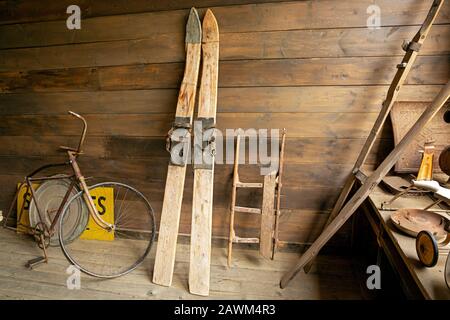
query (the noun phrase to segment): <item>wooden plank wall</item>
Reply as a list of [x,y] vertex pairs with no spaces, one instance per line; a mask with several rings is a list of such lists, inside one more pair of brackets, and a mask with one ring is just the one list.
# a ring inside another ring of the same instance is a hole
[[[219,128],[288,128],[286,172],[282,205],[284,214],[280,227],[281,240],[294,243],[310,243],[317,235],[375,119],[388,86],[402,57],[401,42],[413,36],[424,19],[432,1],[414,0],[379,0],[375,2],[381,9],[381,28],[373,30],[366,28],[367,8],[373,0],[319,0],[311,1],[201,0],[177,1],[117,0],[113,2],[104,0],[15,1],[3,0],[0,6],[0,206],[4,211],[11,198],[16,182],[38,165],[63,158],[56,148],[60,145],[75,145],[79,127],[65,112],[70,109],[86,115],[89,123],[89,132],[81,165],[86,176],[94,175],[97,180],[109,179],[129,182],[145,193],[160,216],[168,155],[165,151],[165,135],[173,118],[178,90],[184,66],[184,28],[190,5],[197,6],[202,17],[207,7],[211,7],[218,20],[221,34],[218,121]],[[448,78],[450,69],[450,4],[446,2],[401,94],[401,100],[431,100]],[[228,209],[231,187],[231,165],[218,165],[215,183],[213,234],[217,237],[226,236],[228,231]],[[180,232],[189,233],[192,190],[192,172],[189,167]],[[66,25],[66,6],[77,3],[82,9],[82,30],[67,30]],[[386,127],[368,163],[375,164],[392,146],[391,129]],[[259,222],[257,216],[240,216],[237,220],[240,236],[257,236]],[[260,193],[241,194],[240,204],[259,206],[261,202]],[[259,180],[257,168],[242,168],[242,179]],[[335,245],[345,245],[350,235],[348,225],[335,238]]]

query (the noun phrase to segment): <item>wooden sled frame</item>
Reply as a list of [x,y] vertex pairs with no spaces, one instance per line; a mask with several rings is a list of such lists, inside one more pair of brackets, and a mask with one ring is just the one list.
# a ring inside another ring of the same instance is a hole
[[[278,170],[264,176],[264,183],[256,183],[240,182],[238,168],[239,164],[240,136],[238,135],[236,140],[234,166],[233,167],[233,183],[232,196],[230,210],[230,222],[229,231],[228,252],[227,261],[228,267],[231,267],[232,255],[232,249],[233,243],[260,243],[260,254],[267,259],[273,259],[276,250],[278,246],[278,228],[281,211],[280,207],[281,203],[281,198],[282,178],[284,162],[284,156],[286,132],[283,128],[279,153],[279,165]],[[234,218],[236,212],[261,214],[261,230],[259,238],[243,238],[236,236],[234,228]],[[261,208],[253,208],[236,206],[237,188],[263,188],[263,199]]]
[[[428,34],[435,19],[443,4],[444,0],[434,0],[426,18],[420,29],[411,42],[404,44],[403,48],[406,52],[401,64],[397,65],[398,70],[391,84],[379,115],[366,141],[351,173],[348,177],[327,222],[324,230],[309,248],[301,257],[296,265],[283,276],[280,282],[280,287],[284,289],[303,267],[307,273],[310,269],[313,261],[321,249],[340,228],[353,214],[396,163],[404,150],[443,106],[450,96],[450,82],[447,83],[400,142],[372,174],[368,177],[362,172],[361,168],[374,144],[375,140],[382,128],[398,95],[399,91],[411,69],[421,47]],[[362,184],[350,199],[346,201],[354,185],[357,180]]]

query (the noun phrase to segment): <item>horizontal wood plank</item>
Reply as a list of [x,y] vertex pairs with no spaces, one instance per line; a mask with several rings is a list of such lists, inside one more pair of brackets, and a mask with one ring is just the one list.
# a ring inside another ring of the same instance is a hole
[[[109,0],[77,0],[75,3],[73,0],[41,1],[14,0],[14,1],[5,0],[0,2],[0,24],[8,24],[28,22],[36,22],[58,20],[65,20],[68,16],[66,10],[68,6],[75,4],[80,7],[82,17],[87,18],[104,16],[148,12],[188,9],[192,7],[203,8],[224,4],[222,0],[185,0],[181,1],[175,0],[151,1],[145,0],[114,0],[113,6]],[[236,5],[249,3],[253,3],[255,0],[228,0],[226,5]],[[268,2],[277,2],[281,0],[257,0],[261,3]]]
[[[356,138],[366,138],[377,116],[376,113],[280,113],[273,114],[267,113],[218,113],[217,118],[217,127],[222,133],[224,137],[233,136],[237,129],[244,128],[248,134],[255,133],[260,129],[265,130],[286,128],[290,137]],[[89,125],[88,130],[88,136],[103,136],[108,135],[164,137],[171,126],[173,119],[173,114],[151,114],[145,115],[133,114],[113,115],[87,115],[86,118]],[[4,116],[0,124],[0,135],[11,136],[45,136],[80,135],[80,123],[68,115],[52,115],[44,116],[24,115],[22,116]],[[391,128],[387,126],[380,137],[392,137]],[[302,126],[301,123],[308,123],[308,126]]]
[[[303,112],[307,113],[326,112],[378,112],[386,95],[388,86],[330,86],[325,88],[321,86],[308,86],[306,87],[266,87],[234,88],[219,88],[218,105],[218,112],[223,113],[240,112],[244,113],[265,112],[275,113],[284,112]],[[140,114],[161,113],[169,113],[175,111],[178,93],[178,89],[152,89],[150,90],[137,90],[47,93],[43,92],[4,94],[0,94],[0,115],[44,114],[48,115],[67,114],[68,109],[83,114],[117,114],[136,113]],[[399,93],[399,101],[432,101],[442,87],[441,85],[405,85]]]
[[[334,85],[373,85],[390,84],[396,71],[395,66],[400,62],[398,57],[381,57],[361,58],[329,58],[307,59],[231,61],[224,62],[221,66],[221,76],[218,83],[223,87],[258,86],[291,86],[314,85],[319,83],[323,86]],[[405,83],[410,84],[445,84],[448,79],[448,75],[450,71],[450,55],[441,56],[421,56],[416,61],[414,67]]]
[[[131,39],[143,38],[156,33],[183,33],[185,24],[188,14],[188,10],[167,11],[120,15],[83,19],[83,24],[81,30],[68,30],[65,20],[45,22],[5,25],[0,27],[0,48],[33,47],[61,44]],[[338,2],[331,0],[322,0],[318,1],[308,1],[226,6],[212,8],[221,29],[221,33],[236,32],[276,31],[301,29],[367,27],[368,15],[365,10],[373,3],[369,0],[350,0],[343,2]],[[381,0],[376,3],[380,7],[383,17],[381,21],[382,26],[417,25],[422,23],[429,9],[430,3],[417,0],[398,0],[394,6],[390,0]],[[450,19],[450,5],[445,3],[437,19],[436,23],[448,23]],[[205,10],[201,9],[200,13],[201,17]]]
[[[399,62],[398,57],[375,57],[365,58],[357,57],[351,58],[288,59],[228,61],[221,63],[219,74],[219,87],[295,86],[302,86],[321,85],[325,86],[342,85],[383,85],[390,84],[395,73],[395,67]],[[0,93],[19,92],[50,92],[73,91],[151,89],[156,88],[178,88],[184,69],[184,63],[170,63],[129,66],[61,69],[34,71],[18,71],[0,72]],[[446,84],[450,70],[450,55],[440,55],[436,56],[423,56],[418,58],[406,82],[408,84]]]
[[[411,39],[418,30],[417,26],[405,26],[403,27],[385,27],[373,30],[366,28],[309,30],[244,33],[227,33],[221,36],[220,57],[222,61],[231,60],[254,59],[286,59],[332,57],[395,56],[404,54],[400,44],[406,39]],[[159,63],[180,62],[185,61],[184,44],[184,34],[161,34],[151,35],[144,39],[55,46],[35,48],[0,50],[0,71],[18,70],[40,70],[64,68],[108,66]],[[420,55],[432,55],[450,53],[450,25],[436,25],[431,31]]]
[[[142,179],[146,181],[156,182],[164,184],[166,179],[168,159],[101,159],[90,157],[80,157],[79,164],[86,175],[93,176],[108,176],[135,181]],[[286,163],[286,171],[291,173],[284,178],[284,187],[295,187],[297,183],[303,186],[319,186],[341,187],[349,171],[351,171],[352,163],[339,164],[331,163],[307,163],[297,164]],[[50,163],[62,163],[66,157],[63,155],[52,157],[32,157],[0,156],[0,167],[8,168],[8,174],[24,175],[43,165]],[[264,178],[263,173],[258,165],[252,165],[244,164],[240,166],[240,176],[242,181],[261,182]],[[229,185],[232,177],[232,164],[217,164],[215,175],[216,185]],[[190,170],[186,177],[187,184],[192,184],[193,180]],[[260,189],[247,191],[250,194],[260,193]],[[62,169],[58,168],[48,172],[55,172]],[[147,169],[151,167],[151,172]]]
[[[353,164],[365,141],[364,139],[304,138],[286,138],[286,145],[285,162],[291,164],[318,163]],[[87,156],[108,159],[167,159],[169,155],[165,149],[166,139],[160,138],[117,136],[89,136],[85,142],[83,150]],[[0,136],[0,156],[17,156],[21,157],[52,156],[61,155],[58,145],[76,146],[79,140],[79,136]],[[384,139],[375,141],[374,149],[367,159],[366,164],[377,164],[393,147],[393,139]]]
[[[403,56],[404,52],[400,46],[405,39],[411,39],[420,28],[416,26],[396,26],[394,27],[382,27],[378,29],[360,28],[341,28],[310,30],[278,31],[243,33],[232,33],[224,34],[221,38],[221,60],[227,60],[250,59],[307,58],[373,56]],[[420,52],[421,55],[430,55],[450,53],[450,25],[435,25],[431,30],[423,47]]]

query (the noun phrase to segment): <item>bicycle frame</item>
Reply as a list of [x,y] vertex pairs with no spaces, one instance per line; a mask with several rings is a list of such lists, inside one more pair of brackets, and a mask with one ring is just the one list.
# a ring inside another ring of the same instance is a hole
[[[7,223],[13,210],[18,198],[19,192],[26,185],[25,195],[30,194],[31,198],[29,202],[34,201],[40,220],[43,221],[41,211],[38,204],[35,200],[35,189],[33,186],[33,182],[40,182],[50,180],[56,180],[71,179],[72,181],[68,191],[64,197],[62,202],[54,219],[49,230],[50,235],[53,235],[54,228],[57,220],[61,214],[64,207],[73,188],[75,184],[74,175],[65,175],[51,176],[33,177],[37,174],[49,168],[58,167],[68,166],[70,162],[64,162],[66,163],[48,164],[43,166],[37,169],[30,174],[25,177],[25,181],[21,183],[9,208],[6,218],[3,223],[3,227],[10,229],[16,229],[11,227],[7,226]],[[26,201],[23,201],[20,210],[21,211],[17,210],[18,215],[17,220],[20,221],[24,211]],[[30,228],[30,226],[24,226]]]
[[90,195],[88,187],[78,165],[76,161],[76,154],[71,151],[67,151],[73,171],[80,188],[83,192],[83,197],[85,200],[88,207],[89,212],[91,216],[97,225],[109,231],[114,230],[114,226],[104,221],[100,216],[96,208],[92,198]]
[[[83,121],[83,128],[77,149],[61,146],[60,149],[65,150],[70,161],[62,163],[48,164],[37,169],[25,177],[25,181],[20,185],[10,206],[7,214],[3,223],[3,227],[10,229],[16,230],[17,228],[8,227],[7,223],[16,204],[20,189],[21,190],[25,184],[26,188],[25,194],[30,193],[30,205],[33,200],[39,217],[40,222],[45,230],[40,230],[44,233],[44,237],[40,234],[41,247],[44,251],[44,261],[40,257],[29,262],[30,268],[34,265],[42,262],[47,262],[46,245],[44,241],[45,236],[50,237],[54,235],[56,225],[68,201],[73,188],[77,185],[80,190],[83,191],[83,198],[87,206],[90,215],[96,224],[109,232],[114,230],[114,225],[105,222],[100,216],[96,208],[86,183],[85,178],[82,174],[77,162],[77,156],[82,154],[82,148],[87,130],[87,124],[85,119],[81,116],[73,112],[69,111],[71,115],[78,118]],[[49,228],[44,222],[44,217],[35,196],[36,192],[33,186],[33,182],[41,182],[51,180],[62,180],[64,179],[70,179],[71,183],[53,219]],[[72,167],[73,175],[64,174],[56,176],[48,176],[36,177],[34,176],[46,169],[57,167],[68,167]],[[18,219],[16,220],[20,221],[25,207],[25,201],[23,201],[20,212],[17,209]],[[31,234],[35,235],[37,231],[30,226],[26,226],[31,230]]]

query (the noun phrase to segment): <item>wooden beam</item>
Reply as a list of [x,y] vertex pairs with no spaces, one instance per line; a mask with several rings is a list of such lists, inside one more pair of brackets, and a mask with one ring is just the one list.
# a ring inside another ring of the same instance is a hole
[[352,215],[395,164],[405,149],[414,139],[418,135],[422,129],[439,111],[450,97],[450,82],[448,82],[431,104],[424,112],[418,120],[394,149],[375,171],[350,199],[338,214],[306,252],[302,256],[296,266],[283,276],[280,283],[281,288],[285,288],[288,284],[302,268],[318,254],[320,250],[328,241]]
[[275,173],[268,174],[264,176],[263,199],[262,203],[261,216],[260,239],[260,254],[267,259],[271,259],[273,255],[274,238],[275,222],[275,196],[276,184],[277,172],[273,172]]

